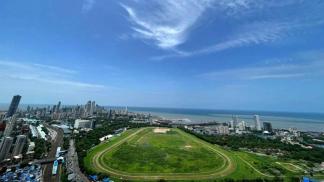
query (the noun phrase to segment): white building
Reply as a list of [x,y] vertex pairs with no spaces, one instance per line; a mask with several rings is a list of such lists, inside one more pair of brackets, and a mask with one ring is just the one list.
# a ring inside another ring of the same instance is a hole
[[32,137],[38,137],[38,133],[36,127],[32,125],[29,125],[30,130],[32,134]]
[[38,126],[37,126],[36,130],[37,128],[38,137],[39,135],[42,139],[47,140],[46,135],[46,134],[43,130],[42,128],[45,127],[41,124]]
[[31,152],[34,151],[35,145],[35,143],[34,142],[30,142],[28,146],[28,148],[27,152]]
[[76,129],[83,128],[92,128],[93,126],[93,122],[89,120],[76,119],[74,124],[74,128]]
[[260,119],[259,115],[254,115],[255,127],[255,128],[257,131],[261,131],[262,130],[261,126]]
[[233,122],[232,128],[236,129],[234,128],[236,128],[239,121],[238,115],[234,115],[236,116],[232,116]]
[[[211,125],[213,126],[209,126],[203,127],[202,131],[198,132],[201,133],[202,133],[210,135],[214,135],[221,134],[219,135],[229,134],[229,128],[228,126],[220,125]],[[196,131],[197,133],[197,130]]]
[[241,121],[238,125],[238,129],[241,131],[245,131],[246,129],[246,125],[245,121]]
[[229,127],[227,126],[221,125],[217,127],[217,130],[218,134],[229,134]]
[[101,143],[102,141],[103,143],[103,141],[111,139],[114,135],[109,134],[109,135],[103,137],[99,139]]

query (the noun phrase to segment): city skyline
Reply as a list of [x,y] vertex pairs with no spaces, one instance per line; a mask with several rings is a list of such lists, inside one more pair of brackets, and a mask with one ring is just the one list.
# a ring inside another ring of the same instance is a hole
[[219,1],[208,0],[198,1],[152,1],[143,3],[136,1],[101,2],[96,0],[41,2],[25,2],[4,0],[0,4],[0,20],[2,28],[0,32],[0,78],[4,87],[0,92],[0,103],[10,103],[11,95],[18,94],[23,96],[20,104],[55,104],[60,101],[67,105],[82,104],[89,100],[94,100],[100,105],[156,107],[226,109],[280,111],[305,112],[323,112],[324,104],[323,81],[324,69],[324,52],[321,44],[324,25],[323,1],[259,1],[241,0]]

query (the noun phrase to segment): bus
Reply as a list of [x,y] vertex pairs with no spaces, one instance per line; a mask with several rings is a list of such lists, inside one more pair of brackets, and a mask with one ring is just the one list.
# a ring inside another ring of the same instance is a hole
[[58,166],[58,162],[56,159],[53,164],[52,175],[56,175],[57,173]]

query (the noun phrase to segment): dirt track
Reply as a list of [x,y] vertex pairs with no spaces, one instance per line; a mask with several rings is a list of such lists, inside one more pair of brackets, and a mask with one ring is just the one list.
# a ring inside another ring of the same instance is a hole
[[180,134],[193,140],[200,143],[202,145],[218,154],[223,158],[224,162],[220,169],[214,172],[189,173],[173,173],[167,174],[163,173],[159,174],[155,173],[154,174],[150,173],[149,174],[139,173],[129,173],[113,169],[103,163],[103,157],[105,153],[109,152],[120,145],[136,136],[138,134],[146,128],[142,128],[133,133],[114,144],[104,150],[97,153],[92,159],[92,163],[94,168],[95,168],[99,171],[118,177],[122,179],[137,180],[156,180],[160,179],[171,180],[183,180],[206,179],[213,179],[223,177],[228,175],[234,171],[236,167],[232,159],[212,145],[184,132],[179,130]]

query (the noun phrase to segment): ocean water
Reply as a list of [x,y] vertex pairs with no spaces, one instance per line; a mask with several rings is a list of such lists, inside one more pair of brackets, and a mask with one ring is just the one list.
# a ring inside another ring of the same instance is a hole
[[[254,124],[253,115],[258,114],[260,117],[261,122],[271,122],[274,129],[275,128],[296,128],[302,131],[311,131],[324,132],[324,113],[305,113],[283,112],[257,111],[228,110],[197,109],[166,108],[137,107],[128,107],[128,110],[132,112],[144,113],[162,117],[168,119],[185,119],[189,120],[193,123],[198,123],[210,121],[224,122],[228,122],[232,120],[232,115],[238,115],[240,121],[244,120],[248,125],[253,126]],[[8,110],[8,104],[0,104],[0,110]],[[125,109],[125,107],[106,106],[106,108],[119,109]],[[33,107],[47,107],[47,105],[33,105]],[[27,105],[21,104],[19,108],[26,109]]]
[[167,119],[188,119],[194,123],[199,123],[208,121],[227,122],[232,121],[232,115],[238,115],[240,121],[244,121],[248,123],[248,125],[253,126],[254,124],[253,115],[260,115],[261,122],[271,122],[274,129],[275,128],[296,128],[303,131],[311,131],[324,132],[324,113],[304,113],[282,112],[256,111],[227,110],[220,110],[198,109],[189,109],[167,108],[155,108],[133,107],[128,107],[129,112],[130,111],[142,113],[150,113],[153,115],[160,116]]

